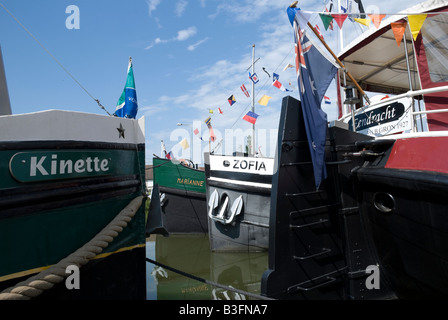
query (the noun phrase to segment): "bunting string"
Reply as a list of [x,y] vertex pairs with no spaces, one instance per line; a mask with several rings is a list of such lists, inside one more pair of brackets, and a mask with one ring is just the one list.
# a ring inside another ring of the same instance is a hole
[[[340,7],[343,12],[332,12],[325,7],[325,11],[308,11],[302,10],[303,15],[306,19],[311,20],[311,18],[319,17],[326,31],[333,31],[334,27],[333,20],[341,30],[345,22],[348,21],[370,27],[372,23],[377,30],[388,15],[398,17],[390,25],[398,46],[400,46],[407,25],[415,41],[427,17],[440,14],[448,13],[448,11],[442,12],[415,13],[413,12],[389,13],[368,13],[362,12],[356,13],[348,13],[344,7]],[[252,74],[250,72],[246,80],[239,87],[234,89],[228,97],[227,101],[223,101],[217,108],[208,108],[209,117],[204,121],[209,131],[210,137],[207,141],[200,136],[198,128],[194,129],[195,136],[202,141],[206,142],[210,141],[214,142],[216,138],[211,123],[212,117],[215,116],[214,110],[217,111],[216,116],[222,116],[227,113],[227,108],[232,108],[239,107],[244,100],[255,94],[254,100],[263,106],[267,106],[269,101],[272,97],[266,94],[271,87],[276,87],[276,90],[280,90],[285,92],[294,91],[285,87],[276,72],[283,66],[283,72],[290,68],[296,67],[289,63],[285,66],[284,62],[290,55],[295,46],[291,46],[291,49],[275,69],[272,74],[272,79],[269,70],[263,66],[261,69],[268,76],[260,88],[255,93],[247,90],[246,86],[254,82],[256,86],[260,86],[260,79],[256,73]],[[240,120],[244,120],[254,124],[259,115],[256,114],[249,110],[252,106],[251,102],[247,102],[245,106],[230,128],[232,130]],[[183,149],[187,149],[189,146],[186,139],[179,142]],[[325,97],[324,101],[327,104],[331,103],[329,97]],[[234,94],[240,90],[242,100]],[[324,38],[317,24],[315,29],[319,30],[319,35]],[[254,62],[259,62],[259,58]]]

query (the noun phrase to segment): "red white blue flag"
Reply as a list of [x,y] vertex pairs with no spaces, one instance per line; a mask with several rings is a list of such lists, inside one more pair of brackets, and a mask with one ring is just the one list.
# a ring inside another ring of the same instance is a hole
[[272,85],[275,87],[276,87],[282,91],[286,92],[293,91],[286,88],[277,80],[275,80]]
[[253,82],[254,84],[258,83],[259,80],[257,74],[255,73],[253,74],[249,73],[249,77]]
[[321,183],[327,176],[325,162],[325,147],[327,124],[327,115],[321,108],[321,102],[328,87],[337,72],[337,66],[329,60],[324,55],[316,45],[307,37],[305,32],[303,32],[308,20],[307,15],[298,8],[294,8],[288,7],[287,13],[292,26],[293,26],[296,46],[296,63],[297,79],[299,87],[299,92],[309,147],[312,159],[316,189],[318,189]]

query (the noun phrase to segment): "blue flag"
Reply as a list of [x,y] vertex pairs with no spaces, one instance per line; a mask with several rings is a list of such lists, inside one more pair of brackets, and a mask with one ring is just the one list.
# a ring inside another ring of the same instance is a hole
[[299,8],[288,8],[287,12],[291,23],[294,29],[296,48],[296,63],[297,79],[299,87],[299,92],[309,147],[313,165],[316,189],[318,189],[321,183],[327,176],[325,162],[325,147],[327,124],[327,115],[321,108],[321,102],[328,87],[337,72],[337,67],[325,57],[318,47],[313,44],[311,40],[302,31],[305,27],[306,17]]
[[138,107],[136,91],[133,70],[132,64],[132,60],[130,57],[128,67],[126,84],[124,89],[117,103],[116,109],[114,115],[118,117],[129,118],[135,119],[136,115],[137,115]]

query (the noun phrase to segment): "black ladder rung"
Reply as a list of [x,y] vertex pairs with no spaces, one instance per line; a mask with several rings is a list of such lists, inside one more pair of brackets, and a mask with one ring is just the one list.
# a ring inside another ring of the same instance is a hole
[[290,212],[290,218],[295,218],[292,216],[296,214],[311,213],[322,213],[327,211],[332,207],[337,206],[337,204],[331,204],[327,205],[308,208]]
[[328,165],[335,165],[348,164],[352,162],[352,160],[346,159],[348,160],[332,161],[325,162],[327,166]]
[[366,277],[370,274],[368,273],[366,273],[366,269],[363,269],[355,271],[347,272],[347,276],[351,279],[365,278]]
[[320,219],[317,221],[311,222],[306,224],[298,225],[290,225],[290,228],[296,228],[298,229],[303,228],[320,224],[322,224],[329,221],[328,219]]
[[283,163],[281,165],[282,167],[289,166],[297,166],[306,165],[310,165],[313,163],[310,161],[306,162],[299,162]]
[[[329,285],[337,280],[336,276],[333,275],[336,274],[334,273],[339,274],[345,270],[346,270],[346,267],[342,267],[335,270],[329,273],[318,276],[311,279],[289,287],[288,286],[287,291],[290,295],[291,294],[297,291],[308,291]],[[306,286],[310,284],[312,285],[308,286]]]
[[303,196],[322,193],[324,192],[322,190],[318,190],[316,191],[307,192],[297,193],[285,193],[286,198],[287,197],[302,196]]
[[326,248],[322,248],[322,251],[317,253],[312,254],[305,256],[293,256],[293,259],[298,260],[304,260],[316,257],[322,255],[330,253],[333,250]]
[[[288,287],[287,290],[288,293],[292,293],[295,291],[308,291],[322,287],[326,286],[336,281],[336,278],[329,276],[325,277],[317,280],[321,280],[321,282],[316,283],[316,278],[305,282],[303,282],[303,283]],[[305,285],[309,284],[312,283],[312,285],[307,287]]]
[[357,213],[359,212],[359,207],[355,206],[357,207],[352,207],[344,208],[340,209],[339,212],[342,215],[347,215]]

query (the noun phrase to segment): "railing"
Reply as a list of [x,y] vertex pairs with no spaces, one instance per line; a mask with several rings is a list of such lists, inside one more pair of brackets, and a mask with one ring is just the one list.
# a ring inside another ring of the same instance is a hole
[[[432,88],[419,90],[414,91],[412,90],[405,93],[382,100],[380,102],[367,106],[369,108],[373,107],[373,106],[395,101],[404,98],[413,98],[416,96],[441,92],[448,91],[448,86],[443,86],[439,87]],[[410,114],[412,132],[416,132],[414,123],[415,123],[414,117],[418,115],[423,115],[427,114],[440,113],[448,112],[448,108],[444,109],[419,111],[409,110]],[[352,117],[366,111],[366,106],[358,109],[353,113],[347,113],[340,118],[339,121],[344,121],[351,117]]]

